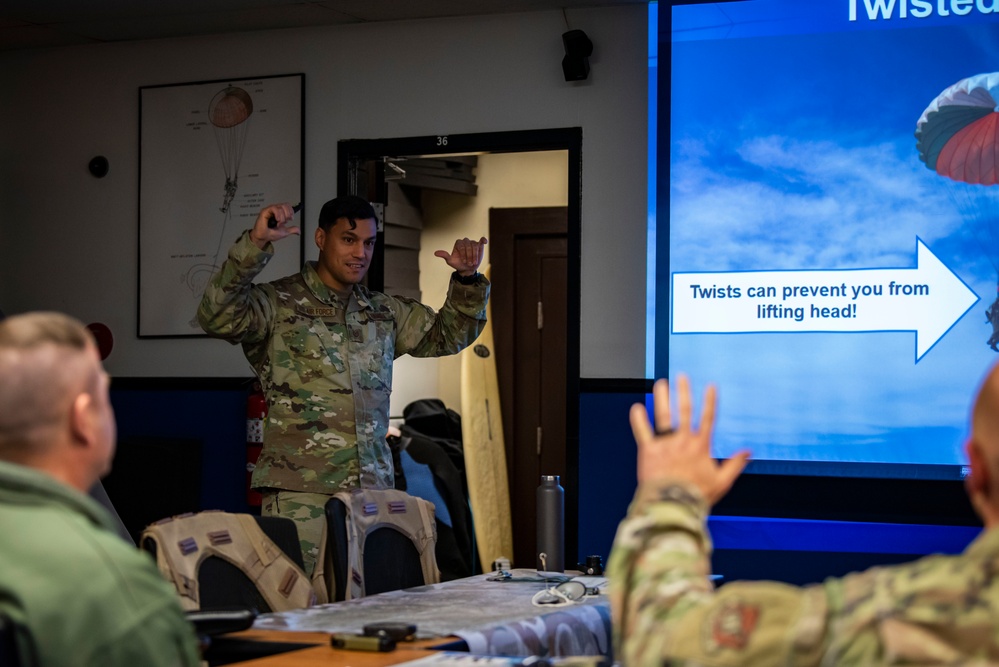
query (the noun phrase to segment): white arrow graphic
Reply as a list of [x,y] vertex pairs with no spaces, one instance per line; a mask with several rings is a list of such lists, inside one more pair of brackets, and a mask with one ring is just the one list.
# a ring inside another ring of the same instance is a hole
[[916,332],[916,363],[920,360],[979,299],[978,295],[934,255],[918,236],[916,242],[916,268],[673,273],[672,278],[672,334],[714,333],[757,333],[772,332],[797,333]]

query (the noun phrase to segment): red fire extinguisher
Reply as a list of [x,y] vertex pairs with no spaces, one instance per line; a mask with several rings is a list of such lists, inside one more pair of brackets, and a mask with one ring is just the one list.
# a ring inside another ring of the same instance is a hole
[[264,420],[267,414],[267,403],[259,382],[255,382],[247,400],[246,445],[246,494],[248,506],[261,507],[262,495],[251,487],[251,478],[262,449]]

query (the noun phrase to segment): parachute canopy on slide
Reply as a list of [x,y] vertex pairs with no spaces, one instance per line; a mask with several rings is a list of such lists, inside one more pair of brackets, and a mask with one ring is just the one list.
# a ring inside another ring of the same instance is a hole
[[915,134],[920,158],[930,169],[943,176],[965,183],[994,186],[998,182],[997,157],[999,150],[999,116],[996,99],[999,94],[999,72],[968,77],[947,88],[930,103],[918,120]]
[[[960,212],[967,236],[974,239],[996,273],[999,291],[999,198],[994,187],[999,181],[996,158],[999,151],[999,112],[996,101],[999,90],[999,71],[965,78],[944,90],[933,100],[918,119],[915,134],[920,159],[932,170],[948,179],[948,192]],[[996,300],[986,311],[986,322],[992,324],[992,334],[986,343],[995,351],[999,353],[999,295]]]

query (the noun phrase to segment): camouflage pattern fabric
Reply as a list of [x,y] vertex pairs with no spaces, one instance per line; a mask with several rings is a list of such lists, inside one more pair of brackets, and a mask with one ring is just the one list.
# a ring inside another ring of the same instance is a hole
[[318,558],[320,543],[326,521],[325,514],[325,505],[331,496],[323,494],[263,489],[262,494],[261,515],[266,516],[281,516],[295,521],[301,546],[306,576],[312,576]]
[[394,358],[407,354],[423,358],[458,353],[476,339],[483,327],[490,283],[483,276],[467,287],[452,279],[447,298],[439,313],[411,299],[390,296],[356,285],[346,304],[319,280],[314,263],[307,263],[300,273],[257,286],[251,282],[273,256],[273,244],[260,251],[245,232],[230,250],[228,258],[207,288],[198,312],[199,323],[208,334],[240,345],[259,378],[268,402],[263,449],[252,477],[252,486],[329,494],[352,488],[391,488],[395,485],[392,459],[386,440]]
[[999,663],[999,579],[995,576],[999,562],[999,530],[986,531],[959,556],[930,556],[906,565],[878,568],[802,588],[774,582],[732,582],[715,591],[709,579],[711,544],[705,525],[708,507],[694,487],[671,483],[640,486],[625,520],[620,525],[608,565],[616,658],[629,667],[645,665],[860,665],[941,664],[982,665]]

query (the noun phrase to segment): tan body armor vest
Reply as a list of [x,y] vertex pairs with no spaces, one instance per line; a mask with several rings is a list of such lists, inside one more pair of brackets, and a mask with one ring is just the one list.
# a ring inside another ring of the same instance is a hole
[[390,526],[402,533],[412,541],[419,554],[425,584],[440,583],[440,573],[436,563],[436,546],[437,536],[433,503],[395,489],[373,490],[358,490],[339,492],[334,496],[343,502],[347,509],[348,558],[349,573],[345,594],[346,600],[365,596],[364,550],[366,536],[378,528]]
[[155,543],[157,565],[162,574],[177,588],[183,609],[196,610],[200,608],[198,573],[201,563],[210,556],[218,557],[234,565],[251,579],[273,612],[309,607],[315,603],[315,596],[310,583],[303,570],[266,535],[252,516],[215,511],[203,512],[164,519],[149,526],[142,532],[142,540],[150,539]]

